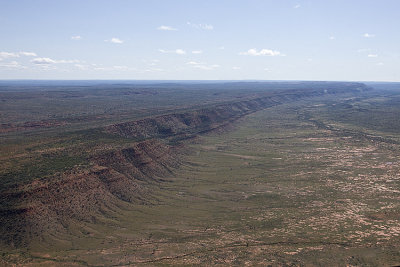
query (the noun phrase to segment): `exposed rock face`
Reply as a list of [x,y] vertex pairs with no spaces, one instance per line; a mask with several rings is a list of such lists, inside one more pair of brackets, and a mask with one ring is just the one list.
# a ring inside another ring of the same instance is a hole
[[116,210],[122,201],[141,203],[147,202],[150,196],[145,185],[150,181],[158,181],[171,172],[171,168],[175,168],[178,164],[177,153],[173,148],[155,140],[146,140],[120,150],[107,152],[95,156],[90,160],[93,164],[89,170],[72,170],[50,180],[42,181],[35,181],[28,185],[22,186],[12,193],[2,193],[1,198],[1,203],[14,203],[11,207],[2,210],[0,218],[0,233],[3,237],[2,240],[19,246],[24,245],[34,236],[39,236],[44,233],[63,233],[70,220],[92,221],[97,214],[112,210]]
[[279,93],[271,92],[267,95],[262,97],[223,104],[212,107],[181,113],[170,114],[129,122],[112,125],[105,128],[105,132],[122,136],[127,138],[144,139],[154,137],[165,137],[172,136],[189,137],[193,135],[209,131],[251,113],[276,105],[306,97],[318,96],[326,94],[333,94],[349,92],[357,92],[368,89],[365,85],[356,83],[343,83],[338,86],[334,83],[328,85],[323,89],[297,90],[284,91]]
[[148,140],[138,143],[128,148],[116,151],[111,151],[91,159],[99,166],[106,166],[106,171],[102,171],[99,177],[106,187],[109,192],[119,199],[130,202],[138,201],[145,202],[147,197],[146,188],[142,186],[151,181],[160,181],[170,174],[172,168],[179,166],[178,152],[173,148],[155,140]]

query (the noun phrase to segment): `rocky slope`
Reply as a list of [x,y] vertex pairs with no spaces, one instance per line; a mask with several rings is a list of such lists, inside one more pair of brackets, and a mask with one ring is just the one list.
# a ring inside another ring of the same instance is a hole
[[171,169],[178,166],[178,154],[176,149],[155,140],[146,140],[132,145],[123,149],[103,152],[94,156],[90,159],[91,167],[87,169],[80,169],[76,168],[45,181],[37,180],[14,190],[2,193],[0,201],[2,205],[0,220],[2,241],[11,245],[22,246],[27,245],[32,238],[39,238],[44,233],[65,233],[65,229],[72,221],[83,221],[92,222],[96,215],[112,210],[117,210],[122,201],[140,203],[145,203],[151,197],[146,186],[151,181],[156,182],[171,173]]
[[143,139],[154,137],[163,138],[171,136],[184,138],[193,136],[193,135],[212,130],[246,115],[271,106],[280,104],[306,97],[319,96],[326,94],[334,94],[354,92],[358,92],[369,89],[365,85],[357,83],[331,83],[317,89],[299,90],[289,90],[281,92],[270,92],[262,96],[241,100],[234,102],[222,104],[212,107],[180,113],[175,113],[123,123],[112,125],[105,128],[104,131],[108,133],[114,134],[128,138]]

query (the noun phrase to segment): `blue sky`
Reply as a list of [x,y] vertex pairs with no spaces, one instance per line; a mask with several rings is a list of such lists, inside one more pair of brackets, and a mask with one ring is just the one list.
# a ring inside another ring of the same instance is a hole
[[212,0],[141,0],[79,0],[0,0],[0,79],[123,79],[224,80],[247,79],[272,80],[342,80],[365,81],[400,81],[400,0],[335,0],[331,1],[313,0]]

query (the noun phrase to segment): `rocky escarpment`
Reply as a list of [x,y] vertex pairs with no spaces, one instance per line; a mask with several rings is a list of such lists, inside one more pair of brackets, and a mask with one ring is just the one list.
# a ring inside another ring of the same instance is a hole
[[3,242],[19,246],[27,245],[30,240],[39,239],[45,233],[65,234],[70,224],[77,221],[93,222],[99,214],[117,210],[123,202],[146,203],[152,198],[148,191],[147,186],[151,181],[155,182],[164,179],[178,164],[178,155],[176,149],[155,140],[147,140],[121,149],[99,153],[90,159],[91,164],[90,168],[82,170],[77,169],[71,170],[49,180],[42,181],[38,180],[11,191],[1,193],[1,199],[0,234]]
[[152,196],[149,185],[165,180],[179,164],[179,153],[175,146],[166,145],[161,139],[174,140],[188,138],[218,128],[246,115],[268,107],[296,100],[301,98],[349,92],[357,92],[368,89],[365,85],[356,83],[325,84],[318,89],[296,90],[290,90],[266,93],[260,96],[193,110],[181,113],[170,114],[107,126],[101,130],[109,134],[130,139],[130,144],[117,149],[100,149],[101,152],[91,154],[88,168],[75,168],[46,180],[37,180],[19,187],[10,191],[3,191],[0,195],[0,233],[3,242],[20,246],[29,245],[30,240],[40,240],[44,234],[60,235],[68,233],[68,227],[75,222],[90,222],[97,223],[96,218],[108,212],[114,212],[127,203],[146,203]]
[[369,89],[364,84],[356,83],[331,83],[327,84],[323,84],[322,88],[302,90],[291,90],[276,92],[270,92],[261,96],[250,99],[239,100],[235,102],[221,104],[211,107],[180,113],[169,114],[150,118],[123,123],[111,125],[103,130],[108,133],[114,134],[128,138],[143,139],[156,137],[160,138],[171,137],[182,139],[206,132],[227,124],[239,118],[251,113],[276,105],[292,101],[306,97],[320,96],[326,94],[333,94],[354,92],[358,92]]

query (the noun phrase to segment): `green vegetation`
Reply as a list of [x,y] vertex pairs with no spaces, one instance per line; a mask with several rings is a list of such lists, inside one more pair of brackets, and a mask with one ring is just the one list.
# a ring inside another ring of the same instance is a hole
[[[16,176],[16,171],[38,177],[65,170],[78,165],[80,169],[93,168],[94,161],[101,166],[111,166],[120,173],[108,179],[111,174],[102,177],[114,191],[122,173],[130,173],[133,165],[140,166],[145,175],[137,183],[137,201],[121,201],[104,194],[104,203],[99,197],[100,208],[81,217],[75,215],[66,220],[57,233],[47,230],[40,236],[31,236],[27,245],[3,245],[1,258],[4,263],[47,265],[86,265],[90,266],[131,265],[158,266],[219,265],[263,265],[282,266],[286,265],[343,266],[392,266],[400,264],[400,205],[399,194],[400,148],[397,116],[400,112],[395,103],[400,93],[371,91],[315,95],[279,103],[237,118],[235,122],[189,139],[175,139],[170,128],[160,124],[159,132],[181,148],[174,154],[160,143],[136,145],[137,140],[109,133],[98,127],[65,133],[46,132],[48,140],[35,136],[26,143],[4,143],[2,147],[8,147],[1,159],[9,171],[2,184]],[[179,166],[171,167],[166,163],[179,157]],[[148,166],[155,162],[159,163],[153,169]],[[37,155],[35,159],[29,161],[29,155]],[[17,180],[17,184],[23,184],[25,180]],[[164,166],[171,172],[162,172]],[[193,110],[193,105],[183,111]]]
[[23,182],[28,182],[35,179],[40,179],[46,177],[55,173],[64,171],[70,169],[76,165],[85,163],[85,158],[73,156],[63,155],[45,154],[40,157],[42,158],[34,159],[26,163],[18,164],[14,163],[15,169],[14,167],[12,171],[3,173],[2,176],[2,182],[6,188],[9,185],[19,184]]

